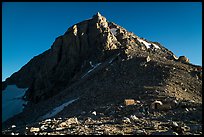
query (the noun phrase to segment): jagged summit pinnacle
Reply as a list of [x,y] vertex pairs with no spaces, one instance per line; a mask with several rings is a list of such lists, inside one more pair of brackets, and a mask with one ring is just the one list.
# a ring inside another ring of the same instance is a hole
[[106,18],[99,13],[101,12],[97,12],[94,16],[93,14],[93,18],[103,18],[101,17]]
[[101,15],[98,11],[96,15],[98,16],[102,16]]

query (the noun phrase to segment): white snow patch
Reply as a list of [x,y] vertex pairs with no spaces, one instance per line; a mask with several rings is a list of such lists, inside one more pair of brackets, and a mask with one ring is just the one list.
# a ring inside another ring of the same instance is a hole
[[85,74],[80,78],[82,78],[89,74],[89,73],[99,66],[101,63],[97,63],[99,64],[93,65],[95,66],[91,69]]
[[23,104],[27,104],[27,101],[25,101],[21,98],[23,97],[25,93],[28,88],[19,88],[15,85],[8,85],[5,90],[2,91],[2,122],[3,122],[17,114],[18,114],[22,112],[24,107]]
[[116,57],[120,55],[120,53],[118,53],[117,56],[112,58],[109,62],[109,64],[112,63],[112,62]]
[[92,114],[95,115],[96,115],[96,111],[93,111]]
[[138,40],[139,42],[144,44],[145,45],[147,49],[151,47],[150,46],[151,44],[143,40],[138,38]]
[[50,112],[49,112],[43,116],[39,118],[42,119],[46,119],[54,116],[63,110],[64,108],[65,107],[77,100],[80,98],[76,98],[76,99],[71,100],[55,108]]
[[157,45],[153,43],[153,46],[156,48],[160,49],[161,48]]
[[90,63],[91,67],[94,67],[92,63],[92,61],[88,62]]
[[117,32],[116,33],[117,28],[111,28],[110,31],[114,34],[112,35],[116,36]]
[[114,58],[112,58],[109,62],[109,64],[112,63],[112,62]]
[[[150,49],[151,47],[151,43],[149,43],[143,40],[138,38],[138,40],[139,42],[144,44],[148,50],[149,47]],[[159,49],[161,48],[157,45],[153,43],[152,44],[155,48]]]

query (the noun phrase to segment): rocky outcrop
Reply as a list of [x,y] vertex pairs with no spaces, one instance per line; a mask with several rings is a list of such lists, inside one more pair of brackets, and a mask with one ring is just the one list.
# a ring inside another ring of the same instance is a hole
[[191,61],[185,56],[179,56],[178,61],[179,61],[183,63],[189,63]]

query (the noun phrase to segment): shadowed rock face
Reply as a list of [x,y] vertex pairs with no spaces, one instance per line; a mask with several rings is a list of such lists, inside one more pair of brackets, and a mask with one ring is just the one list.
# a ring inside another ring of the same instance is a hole
[[[105,18],[98,13],[91,18],[93,19],[86,20],[74,25],[67,30],[64,35],[57,37],[50,49],[37,56],[32,59],[17,72],[12,75],[3,82],[3,89],[8,85],[15,84],[19,87],[26,88],[24,87],[29,87],[26,93],[26,99],[36,103],[42,100],[44,100],[58,93],[79,79],[84,72],[88,71],[91,67],[90,61],[94,64],[105,61],[116,53],[120,52],[127,58],[131,50],[147,52],[153,52],[161,57],[167,58],[173,55],[173,53],[162,46],[158,43],[154,43],[144,39],[141,43],[141,39],[137,36],[114,23],[107,21]],[[148,49],[144,42],[151,43],[151,46],[158,45],[159,49],[151,48],[153,49]]]

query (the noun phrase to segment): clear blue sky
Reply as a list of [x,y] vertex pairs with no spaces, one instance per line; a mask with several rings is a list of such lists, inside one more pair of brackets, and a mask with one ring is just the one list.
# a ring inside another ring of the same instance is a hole
[[173,52],[178,56],[183,55],[187,56],[193,64],[202,65],[202,2],[163,2],[165,3],[157,2],[114,2],[85,2],[83,3],[79,2],[73,3],[75,2],[37,2],[39,3],[31,2],[4,2],[2,5],[2,69],[2,80],[4,80],[12,74],[17,71],[31,59],[35,56],[50,48],[56,37],[63,34],[72,25],[84,20],[92,17],[98,11],[110,21],[114,22],[128,30],[133,32],[140,37],[143,37],[149,40],[158,42]]

